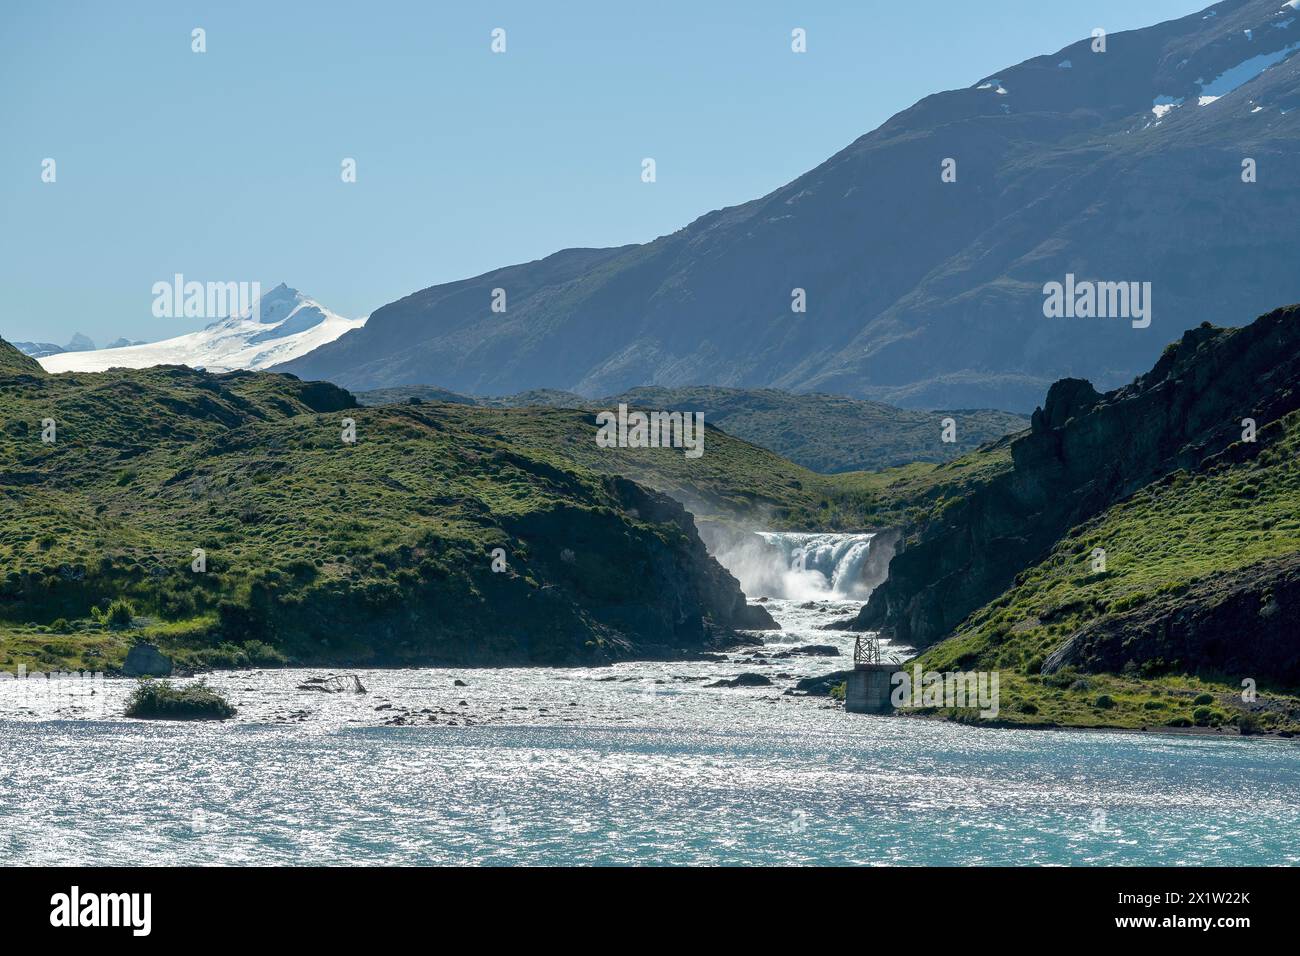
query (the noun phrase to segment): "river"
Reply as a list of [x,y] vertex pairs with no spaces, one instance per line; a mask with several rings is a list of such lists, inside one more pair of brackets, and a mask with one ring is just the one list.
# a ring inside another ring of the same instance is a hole
[[[990,729],[917,719],[848,714],[825,698],[785,694],[799,678],[850,667],[854,634],[820,628],[853,615],[862,602],[798,580],[799,597],[766,601],[783,630],[763,633],[764,646],[697,663],[625,663],[605,668],[353,670],[368,692],[327,694],[296,689],[319,669],[224,672],[207,678],[240,709],[236,719],[218,724],[135,721],[119,717],[133,682],[116,678],[91,687],[36,680],[0,682],[0,864],[713,864],[1300,864],[1300,748],[1279,740]],[[741,673],[763,673],[772,686],[709,687]],[[794,653],[811,645],[832,646],[838,657]],[[847,561],[861,558],[849,547],[838,550]]]

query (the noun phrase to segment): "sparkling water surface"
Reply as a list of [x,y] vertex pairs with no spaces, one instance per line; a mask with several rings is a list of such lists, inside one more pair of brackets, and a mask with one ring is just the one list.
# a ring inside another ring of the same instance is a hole
[[[783,695],[798,677],[850,667],[853,634],[816,629],[857,610],[858,602],[770,603],[784,631],[762,635],[767,647],[709,662],[624,664],[608,668],[357,671],[367,694],[319,694],[295,688],[319,670],[233,672],[208,677],[241,711],[232,722],[180,723],[121,719],[131,680],[108,680],[93,697],[41,692],[0,681],[0,862],[8,864],[733,864],[1300,864],[1300,748],[1290,742],[1221,737],[996,730],[908,718],[849,715],[823,698]],[[711,689],[706,683],[743,672],[764,673],[772,687]],[[806,644],[835,645],[841,657],[776,656]]]

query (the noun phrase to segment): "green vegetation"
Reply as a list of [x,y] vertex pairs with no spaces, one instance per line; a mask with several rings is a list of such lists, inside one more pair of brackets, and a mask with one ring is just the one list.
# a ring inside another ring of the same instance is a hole
[[[1210,681],[1184,674],[1156,678],[1117,674],[1087,674],[1092,691],[1071,690],[1080,677],[1077,671],[1066,669],[1051,675],[1030,675],[1004,670],[1000,672],[1000,710],[996,719],[975,721],[981,725],[1006,726],[1094,728],[1161,731],[1195,728],[1247,734],[1278,733],[1289,736],[1300,732],[1300,726],[1292,715],[1298,702],[1294,692],[1261,692],[1256,709],[1246,709],[1241,701],[1240,688],[1226,681]],[[956,708],[936,708],[922,713],[957,720],[968,719],[969,714]],[[1208,688],[1214,692],[1216,704],[1212,707],[1194,705],[1193,699]],[[935,667],[934,649],[920,658],[925,667]]]
[[[719,579],[685,586],[674,576],[710,577],[686,516],[625,481],[627,477],[685,502],[700,518],[796,529],[858,529],[897,522],[906,513],[939,507],[975,475],[1004,467],[1005,449],[996,445],[943,465],[917,464],[877,474],[820,475],[710,426],[703,458],[689,459],[678,449],[602,449],[596,446],[593,412],[572,409],[487,407],[429,402],[362,408],[335,386],[264,373],[207,374],[180,367],[50,375],[6,345],[0,347],[0,667],[117,670],[134,640],[154,643],[181,668],[275,666],[294,660],[345,663],[575,661],[626,656],[637,642],[666,640],[697,647],[710,640],[708,629],[687,634],[661,593],[681,591],[715,622],[737,590]],[[357,443],[342,442],[342,418],[356,421]],[[495,548],[506,552],[507,573],[489,570]],[[42,442],[42,421],[54,419],[57,441]]]
[[226,719],[236,715],[236,709],[219,694],[201,681],[180,688],[166,680],[142,679],[130,697],[124,715],[133,718],[179,720],[206,719]]
[[[1125,614],[1123,632],[1132,643],[1146,611],[1157,621],[1170,609],[1197,603],[1221,606],[1226,589],[1215,587],[1228,580],[1258,581],[1262,568],[1300,552],[1300,415],[1297,411],[1261,432],[1257,455],[1235,445],[1200,473],[1179,471],[1147,487],[1067,534],[1044,560],[1020,574],[1014,587],[970,616],[951,637],[918,658],[926,669],[1000,670],[1002,677],[1003,717],[1011,722],[1112,727],[1239,727],[1245,732],[1300,732],[1300,695],[1296,687],[1260,687],[1258,700],[1249,704],[1242,699],[1241,674],[1217,674],[1201,660],[1131,659],[1118,672],[1081,675],[1070,665],[1052,674],[1041,673],[1045,661],[1072,636],[1103,628]],[[1093,572],[1090,559],[1094,548],[1105,549],[1105,571]],[[1265,588],[1252,598],[1267,615],[1270,596]]]
[[825,480],[825,493],[830,500],[841,503],[844,510],[860,514],[864,523],[872,527],[918,525],[935,518],[974,488],[1011,469],[1010,437],[981,447],[942,465],[920,463],[874,472],[858,472],[827,476]]
[[[115,671],[136,639],[155,644],[181,667],[275,665],[287,660],[348,663],[574,661],[627,656],[643,643],[699,648],[720,634],[739,592],[711,564],[680,509],[622,479],[598,473],[560,451],[566,445],[596,446],[581,413],[469,409],[444,404],[358,409],[348,393],[331,385],[264,373],[213,375],[179,367],[51,375],[0,342],[0,666]],[[342,418],[355,419],[357,443],[342,442]],[[491,553],[500,547],[506,554],[506,572],[491,571]],[[58,440],[42,442],[42,422],[55,419]],[[677,593],[685,619],[663,603],[662,593]],[[682,453],[662,449],[660,458],[679,468]],[[781,495],[781,477],[763,480],[772,496]]]
[[[100,617],[101,622],[111,629],[120,630],[131,626],[134,615],[134,609],[130,602],[122,599],[118,599],[111,602],[107,610]],[[92,607],[92,617],[97,609]]]
[[0,376],[13,376],[17,375],[34,376],[45,376],[44,370],[39,362],[0,340],[0,370]]
[[882,471],[822,475],[795,464],[770,451],[706,425],[705,455],[688,460],[679,449],[598,448],[594,443],[594,413],[559,409],[525,408],[478,408],[458,406],[436,406],[447,419],[496,437],[561,465],[574,462],[592,471],[625,476],[674,497],[700,518],[762,525],[773,530],[851,531],[890,526],[940,510],[972,485],[1011,468],[1009,439],[983,447],[945,464],[919,463]]
[[683,501],[698,516],[709,519],[759,521],[774,528],[866,528],[884,496],[876,486],[857,486],[850,476],[822,476],[801,467],[764,448],[733,437],[706,424],[705,455],[687,460],[680,449],[599,448],[595,443],[594,412],[559,407],[469,406],[462,402],[443,406],[430,401],[413,407],[425,411],[435,410],[446,420],[506,442],[564,468],[576,464],[595,473],[624,476]]
[[560,467],[578,466],[595,473],[625,476],[685,503],[697,516],[764,519],[779,527],[859,525],[866,520],[867,498],[850,489],[841,491],[831,480],[800,467],[767,450],[706,427],[703,457],[689,460],[679,448],[599,448],[595,443],[594,413],[574,410],[533,408],[481,408],[458,405],[432,406],[443,421],[493,438]]
[[[798,394],[772,389],[740,389],[705,386],[675,388],[643,387],[615,396],[592,400],[561,390],[536,390],[498,399],[474,399],[433,387],[407,386],[362,393],[357,397],[363,404],[383,404],[416,399],[502,407],[544,406],[588,410],[614,409],[621,402],[635,408],[704,412],[706,423],[818,473],[831,474],[854,471],[889,469],[917,463],[942,463],[1029,425],[1025,416],[992,410],[920,411],[899,408],[882,403],[821,394]],[[955,442],[941,441],[942,421],[949,416],[956,422]]]
[[[803,531],[948,525],[975,492],[1003,482],[1012,468],[1011,441],[1006,437],[945,463],[920,462],[881,471],[821,475],[710,426],[699,460],[674,449],[598,449],[593,411],[555,407],[493,407],[426,401],[361,408],[336,387],[258,372],[216,376],[181,368],[49,376],[0,342],[0,668],[115,671],[134,641],[150,641],[184,668],[278,666],[287,663],[575,663],[706,647],[725,632],[739,591],[714,573],[683,511],[640,485],[666,492],[704,519]],[[1200,621],[1247,595],[1252,616],[1275,614],[1274,582],[1299,581],[1300,517],[1300,411],[1262,428],[1256,446],[1234,445],[1193,471],[1176,470],[1073,528],[999,596],[981,606],[919,660],[927,670],[999,670],[1002,722],[1014,725],[1197,729],[1202,732],[1300,733],[1300,694],[1261,673],[1256,701],[1243,701],[1240,674],[1198,651],[1153,651],[1171,614],[1194,607]],[[56,421],[58,441],[41,441],[42,419]],[[344,417],[355,420],[357,443],[341,441]],[[1090,568],[1094,548],[1106,549],[1105,571]],[[496,548],[505,552],[506,572],[490,570]]]

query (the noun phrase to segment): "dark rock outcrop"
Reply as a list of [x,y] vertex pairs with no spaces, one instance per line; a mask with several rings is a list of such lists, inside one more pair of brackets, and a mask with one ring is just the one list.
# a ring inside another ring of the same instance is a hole
[[126,676],[167,677],[173,672],[173,662],[154,645],[142,642],[131,647],[124,662],[122,670]]
[[297,690],[311,691],[325,693],[349,693],[366,694],[367,690],[356,675],[331,675],[326,677],[315,676],[307,679],[297,686]]
[[772,685],[772,681],[764,675],[755,673],[742,673],[734,678],[726,679],[727,678],[703,685],[709,688],[767,687]]
[[832,657],[841,656],[838,648],[832,645],[802,645],[792,648],[783,654],[773,655],[774,657],[791,656]]
[[833,688],[846,681],[852,672],[851,670],[840,670],[823,675],[800,679],[794,686],[794,692],[805,694],[809,696],[828,696]]
[[1042,672],[1050,674],[1068,665],[1086,672],[1120,672],[1135,666],[1150,677],[1166,672],[1253,679],[1289,687],[1300,686],[1300,553],[1260,563],[1205,581],[1178,596],[1167,595],[1153,599],[1133,610],[1100,618],[1077,632],[1047,658]]
[[[637,644],[668,645],[680,649],[703,649],[735,643],[737,629],[777,629],[777,623],[763,607],[748,604],[737,580],[707,552],[690,514],[674,499],[613,475],[604,479],[624,510],[654,528],[643,528],[610,521],[608,516],[587,509],[567,508],[531,512],[505,527],[525,541],[549,541],[552,546],[535,548],[532,560],[550,580],[561,583],[580,601],[582,613]],[[675,537],[663,532],[675,528]]]
[[1064,380],[1053,385],[1042,408],[1035,411],[1031,431],[1011,442],[1014,467],[973,490],[927,523],[911,528],[890,565],[888,580],[874,591],[852,627],[858,630],[883,630],[901,642],[923,649],[947,636],[967,615],[1013,585],[1016,575],[1040,558],[1066,531],[1153,481],[1180,469],[1192,470],[1232,446],[1232,456],[1253,456],[1263,443],[1240,445],[1243,418],[1253,418],[1260,429],[1300,406],[1300,305],[1266,314],[1244,329],[1223,329],[1204,324],[1183,334],[1181,341],[1168,347],[1153,369],[1130,385],[1099,397],[1085,381]]

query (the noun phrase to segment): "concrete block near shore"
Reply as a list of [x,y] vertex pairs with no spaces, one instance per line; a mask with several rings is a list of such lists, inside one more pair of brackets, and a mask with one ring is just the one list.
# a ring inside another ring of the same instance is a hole
[[894,709],[891,701],[892,677],[899,667],[893,663],[859,663],[848,676],[846,683],[845,708],[848,713],[891,713]]

